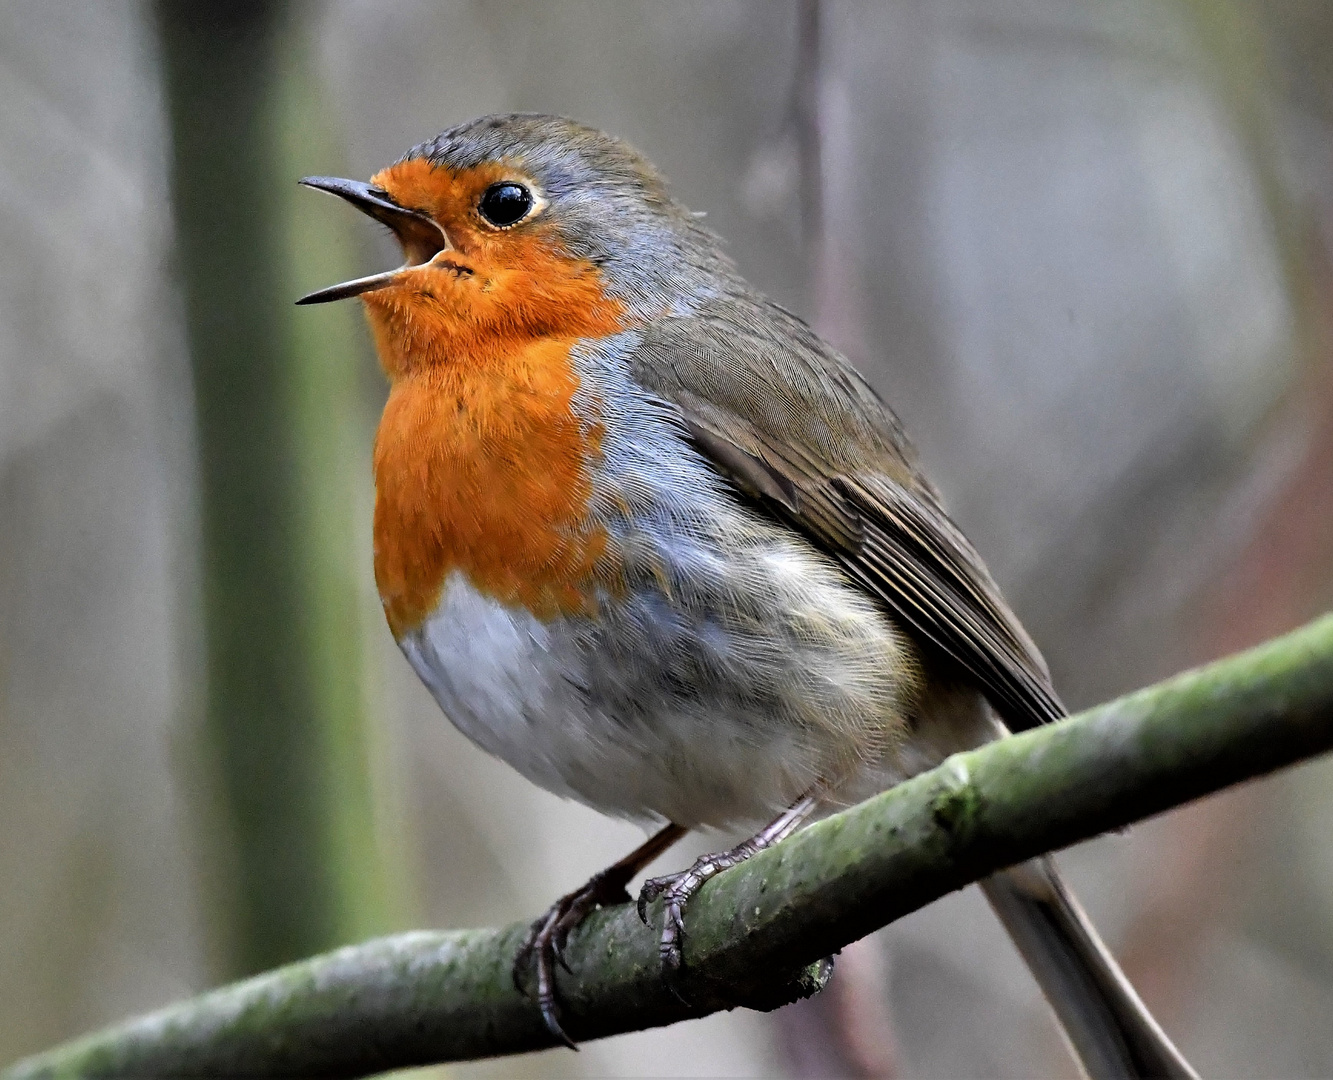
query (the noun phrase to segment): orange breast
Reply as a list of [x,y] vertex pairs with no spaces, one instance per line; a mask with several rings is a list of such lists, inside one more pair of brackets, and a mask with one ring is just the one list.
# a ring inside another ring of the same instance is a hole
[[394,382],[377,437],[374,461],[377,493],[374,522],[375,577],[391,629],[399,637],[419,625],[437,604],[444,580],[454,569],[462,572],[476,589],[506,604],[521,604],[543,619],[586,610],[606,546],[605,531],[588,519],[589,465],[598,453],[598,430],[581,423],[569,406],[577,383],[568,363],[569,341],[544,340],[519,349],[482,369],[438,368],[414,373]]

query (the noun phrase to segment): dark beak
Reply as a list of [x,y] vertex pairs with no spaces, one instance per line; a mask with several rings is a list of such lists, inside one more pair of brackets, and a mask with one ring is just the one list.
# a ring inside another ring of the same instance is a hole
[[341,283],[315,291],[297,300],[298,305],[318,304],[351,297],[390,285],[403,269],[427,263],[439,253],[452,247],[445,230],[426,214],[399,206],[386,191],[371,185],[347,179],[317,176],[300,179],[299,184],[339,196],[392,230],[403,248],[406,258],[403,266],[386,272]]

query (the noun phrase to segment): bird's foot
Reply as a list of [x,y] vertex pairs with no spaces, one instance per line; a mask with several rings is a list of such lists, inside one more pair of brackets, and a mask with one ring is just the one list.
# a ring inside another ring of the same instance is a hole
[[563,952],[570,934],[596,907],[627,902],[631,899],[625,888],[630,876],[616,866],[592,878],[580,888],[562,897],[541,917],[533,923],[515,958],[513,972],[514,985],[527,996],[524,975],[535,962],[537,999],[546,1027],[557,1040],[572,1049],[578,1048],[561,1026],[559,1009],[555,995],[555,967],[556,963],[570,971]]
[[823,787],[822,783],[807,791],[791,806],[758,833],[729,850],[700,857],[688,870],[648,880],[642,887],[637,903],[637,910],[642,921],[647,925],[647,906],[659,897],[664,898],[663,928],[659,944],[659,954],[665,973],[677,972],[683,963],[683,911],[688,902],[709,879],[745,861],[758,852],[776,844],[796,830],[816,808]]
[[702,856],[687,870],[651,879],[644,883],[637,901],[638,916],[647,925],[647,906],[660,897],[664,899],[663,927],[659,944],[659,955],[664,969],[670,974],[681,967],[683,959],[683,912],[690,899],[714,876],[745,861],[760,848],[752,838],[727,851]]

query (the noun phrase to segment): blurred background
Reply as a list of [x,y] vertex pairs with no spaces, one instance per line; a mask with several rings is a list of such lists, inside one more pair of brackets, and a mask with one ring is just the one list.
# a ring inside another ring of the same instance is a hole
[[[707,214],[748,277],[836,340],[896,406],[948,500],[1046,654],[1070,706],[1087,705],[1288,629],[1328,608],[1333,595],[1333,9],[1325,0],[745,0],[186,2],[0,0],[0,1008],[0,1061],[289,958],[394,929],[492,924],[530,915],[638,842],[640,832],[535,790],[459,737],[408,671],[383,623],[371,578],[369,450],[384,388],[355,305],[294,309],[302,291],[394,264],[393,246],[358,214],[294,185],[306,173],[366,176],[441,129],[487,111],[565,112],[630,139],[663,168],[683,202]],[[1146,1000],[1205,1076],[1329,1076],[1333,1062],[1333,762],[1316,762],[1068,852],[1062,862]],[[453,1076],[1021,1077],[1075,1074],[1037,992],[976,890],[965,890],[845,951],[827,993],[773,1015],[737,1013],[559,1052],[447,1070]]]

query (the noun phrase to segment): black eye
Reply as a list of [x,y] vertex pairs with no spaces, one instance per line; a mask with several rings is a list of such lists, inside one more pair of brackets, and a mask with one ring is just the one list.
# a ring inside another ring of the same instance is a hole
[[507,227],[515,224],[524,218],[531,210],[534,204],[533,196],[526,187],[512,181],[506,181],[491,185],[482,195],[479,205],[479,211],[486,221],[497,227]]

